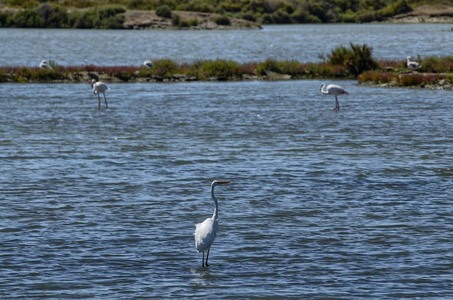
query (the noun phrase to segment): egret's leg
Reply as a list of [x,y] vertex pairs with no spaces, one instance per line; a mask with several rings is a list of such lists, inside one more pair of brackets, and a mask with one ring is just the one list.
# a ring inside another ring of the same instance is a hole
[[202,256],[202,267],[206,266],[204,264],[204,251],[201,253],[203,253]]
[[105,101],[106,106],[108,109],[108,105],[107,100],[105,94],[106,93],[103,93]]
[[101,106],[101,102],[100,97],[98,92],[97,96],[98,94],[98,108],[99,110]]
[[210,247],[207,251],[207,256],[205,266],[208,267],[209,266],[208,261],[209,254],[210,250]]

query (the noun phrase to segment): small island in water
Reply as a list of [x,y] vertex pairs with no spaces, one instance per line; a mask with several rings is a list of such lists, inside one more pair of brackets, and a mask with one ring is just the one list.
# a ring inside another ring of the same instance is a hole
[[453,90],[453,56],[442,57],[408,58],[404,61],[376,60],[372,57],[372,48],[367,45],[358,45],[350,43],[349,47],[341,46],[332,50],[322,62],[312,63],[302,63],[294,60],[280,61],[271,58],[261,62],[240,63],[230,60],[217,59],[213,60],[200,60],[190,63],[177,63],[170,59],[162,59],[151,62],[147,61],[143,66],[97,66],[93,65],[71,66],[60,66],[53,61],[41,63],[41,67],[7,66],[0,67],[0,82],[25,83],[76,83],[96,81],[115,82],[170,82],[193,81],[225,81],[258,80],[330,79],[357,79],[359,84],[364,84],[385,87],[414,87]]

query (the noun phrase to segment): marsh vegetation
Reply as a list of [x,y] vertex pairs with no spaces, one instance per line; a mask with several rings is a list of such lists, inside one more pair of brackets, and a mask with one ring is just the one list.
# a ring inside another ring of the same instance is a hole
[[208,81],[270,80],[307,79],[329,78],[334,79],[357,79],[359,83],[390,86],[415,86],[426,87],[440,86],[451,89],[453,79],[453,57],[427,57],[422,60],[418,58],[421,64],[421,69],[414,71],[407,68],[406,61],[377,60],[372,57],[372,48],[365,44],[361,45],[350,43],[349,47],[340,46],[332,50],[322,62],[312,63],[304,63],[294,60],[276,60],[270,58],[260,62],[251,62],[241,63],[231,60],[220,59],[210,60],[197,60],[191,63],[179,63],[170,59],[161,59],[155,60],[151,68],[143,66],[97,66],[93,65],[71,66],[59,66],[56,62],[50,61],[52,69],[45,69],[36,67],[8,66],[0,67],[0,82],[88,82],[93,79],[114,82],[135,82]]

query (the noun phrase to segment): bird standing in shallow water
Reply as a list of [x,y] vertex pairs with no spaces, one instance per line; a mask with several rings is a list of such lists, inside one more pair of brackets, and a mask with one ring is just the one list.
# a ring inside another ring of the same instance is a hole
[[[211,218],[208,218],[204,221],[202,223],[196,224],[196,228],[194,233],[195,243],[196,250],[203,253],[202,260],[202,267],[209,267],[208,260],[209,256],[210,248],[214,241],[216,237],[218,230],[218,202],[214,194],[214,189],[217,185],[228,184],[228,181],[220,181],[214,180],[211,185],[211,197],[214,202],[214,212]],[[207,256],[205,262],[204,255],[205,250],[207,250]]]
[[325,90],[324,88],[326,85],[323,83],[320,88],[321,93],[325,94],[326,95],[334,95],[335,97],[336,103],[336,107],[335,105],[334,110],[340,110],[340,105],[337,96],[340,95],[345,94],[349,94],[347,91],[340,86],[331,84],[327,86]]
[[102,93],[104,96],[106,106],[108,109],[108,105],[107,100],[105,95],[105,91],[109,89],[105,83],[101,82],[96,82],[96,80],[94,78],[91,83],[91,87],[93,88],[93,93],[96,95],[98,95],[98,110],[101,106],[101,102],[100,98],[99,93]]

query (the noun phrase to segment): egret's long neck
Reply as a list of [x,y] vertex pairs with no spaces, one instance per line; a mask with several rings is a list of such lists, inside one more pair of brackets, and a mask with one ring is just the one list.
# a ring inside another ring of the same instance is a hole
[[218,219],[218,202],[214,194],[214,186],[212,186],[211,189],[211,197],[214,202],[214,210],[213,217],[211,217],[215,220]]
[[328,94],[328,91],[323,88],[325,88],[325,84],[322,84],[321,87],[320,91],[322,92],[320,93],[327,94]]

